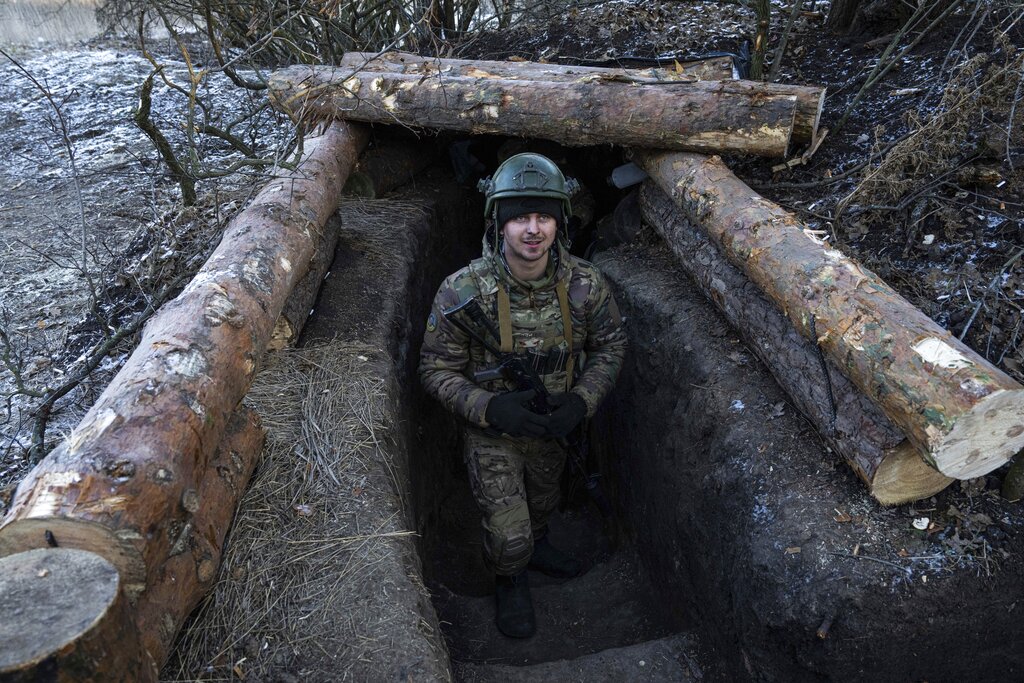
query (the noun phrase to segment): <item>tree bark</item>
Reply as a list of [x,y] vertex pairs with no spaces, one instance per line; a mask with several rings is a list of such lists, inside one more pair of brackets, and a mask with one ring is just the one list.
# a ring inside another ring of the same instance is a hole
[[571,146],[613,144],[693,151],[722,151],[777,157],[786,155],[793,128],[798,98],[791,86],[743,81],[707,81],[658,85],[623,83],[597,74],[574,82],[558,82],[360,72],[352,76],[349,70],[324,67],[295,66],[273,73],[268,86],[274,106],[298,119],[340,118],[427,128],[440,128],[477,134],[492,133],[550,139]]
[[225,538],[231,525],[239,500],[246,489],[263,447],[264,433],[256,413],[243,405],[231,418],[224,436],[197,492],[186,504],[191,516],[179,533],[171,554],[160,570],[155,583],[140,596],[135,619],[143,645],[158,669],[165,663],[178,631],[187,617],[213,585],[221,561]]
[[[333,261],[342,225],[341,218],[334,213],[326,222],[318,237],[318,241],[306,273],[296,285],[289,296],[276,323],[267,347],[267,351],[277,351],[296,344],[316,302],[320,289]],[[349,174],[350,181],[353,174]]]
[[0,529],[0,556],[46,545],[48,535],[64,547],[80,548],[101,555],[118,568],[127,595],[134,601],[146,587],[158,582],[163,567],[190,516],[190,501],[200,486],[229,417],[248,390],[284,302],[310,261],[319,231],[337,207],[342,186],[365,141],[367,132],[336,122],[306,142],[306,153],[298,169],[272,180],[232,222],[215,252],[178,298],[162,307],[149,323],[136,350],[69,437],[23,479]]
[[[641,188],[640,203],[644,218],[664,239],[677,258],[702,291],[726,317],[748,346],[762,361],[797,407],[834,451],[842,456],[867,485],[872,495],[883,504],[904,503],[933,495],[953,481],[925,463],[901,432],[837,370],[833,361],[825,359],[828,377],[822,367],[822,357],[813,343],[799,334],[788,319],[740,271],[726,260],[704,232],[692,225],[664,192],[648,180]],[[829,388],[836,404],[833,417]]]
[[0,681],[11,683],[50,681],[57,683],[126,683],[157,681],[157,669],[141,645],[117,569],[100,555],[79,550],[63,548],[40,548],[0,558]]
[[963,479],[980,476],[1002,465],[1024,446],[1024,388],[928,318],[872,273],[813,237],[795,217],[761,197],[735,177],[719,158],[638,150],[634,158],[694,223],[706,232],[727,259],[738,268],[784,313],[803,336],[815,341],[860,391],[869,396],[942,475]]
[[636,83],[690,82],[700,80],[730,80],[734,78],[732,57],[716,57],[679,63],[679,68],[667,67],[619,68],[565,65],[523,61],[462,60],[420,56],[411,53],[391,51],[383,53],[361,52],[346,52],[337,65],[351,72],[384,72],[420,75],[434,75],[441,73],[450,76],[457,76],[521,80],[558,81],[566,82],[597,74]]
[[[344,55],[338,66],[351,72],[377,72],[432,76],[437,75],[495,79],[564,82],[582,81],[599,76],[610,80],[641,84],[735,80],[732,57],[717,57],[681,63],[677,67],[616,68],[558,65],[545,63],[446,59],[426,57],[400,52],[373,53],[349,52]],[[816,137],[824,104],[825,88],[813,86],[788,86],[790,92],[798,97],[792,139],[792,145],[810,144]]]

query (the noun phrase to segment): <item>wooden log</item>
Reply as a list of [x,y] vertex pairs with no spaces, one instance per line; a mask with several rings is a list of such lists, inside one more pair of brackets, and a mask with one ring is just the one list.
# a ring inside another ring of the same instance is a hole
[[179,533],[171,554],[158,573],[155,583],[140,596],[135,617],[142,644],[158,668],[163,666],[184,621],[212,586],[220,565],[224,543],[239,501],[247,486],[263,447],[264,433],[256,413],[243,405],[231,418],[227,430],[198,490],[198,495],[187,503],[192,510],[191,517]]
[[447,75],[504,79],[552,81],[569,81],[596,74],[619,78],[625,81],[638,83],[691,82],[702,80],[730,80],[734,79],[733,60],[727,56],[680,62],[678,67],[652,67],[628,68],[564,65],[526,61],[467,60],[422,56],[405,52],[390,51],[382,53],[362,52],[346,52],[337,65],[352,72],[360,71],[387,72],[420,75],[435,75],[439,73]]
[[291,292],[274,327],[271,338],[267,346],[267,351],[277,351],[296,344],[303,328],[311,313],[323,282],[330,268],[338,242],[342,225],[341,218],[334,213],[326,222],[323,228],[318,234],[317,243],[306,273]]
[[27,475],[18,488],[0,531],[0,556],[46,545],[49,536],[62,546],[85,549],[101,555],[118,568],[126,594],[134,601],[147,585],[154,584],[190,514],[189,509],[229,418],[249,387],[284,302],[311,259],[317,233],[337,207],[343,183],[366,139],[366,131],[336,122],[306,142],[304,158],[296,171],[279,174],[231,223],[218,247],[178,298],[162,307],[145,329],[138,347],[70,436]]
[[488,133],[550,139],[569,146],[613,144],[695,151],[721,151],[777,157],[787,155],[798,99],[790,86],[744,81],[709,81],[655,85],[626,83],[598,76],[578,82],[519,81],[521,80],[361,72],[352,76],[349,70],[299,65],[275,72],[269,80],[270,96],[275,107],[298,119],[338,118],[428,128],[438,128],[478,134]]
[[4,683],[36,683],[44,681],[59,683],[125,683],[157,681],[157,669],[141,645],[117,569],[101,556],[84,551],[66,548],[40,548],[0,558],[0,680]]
[[[871,494],[883,504],[898,504],[929,497],[954,481],[927,465],[906,438],[835,366],[833,361],[824,358],[828,374],[826,379],[818,350],[812,342],[799,334],[788,319],[747,278],[741,271],[726,260],[705,233],[691,224],[666,194],[648,180],[641,188],[640,205],[645,221],[659,233],[701,290],[717,307],[768,369],[799,410],[816,429],[832,450],[842,456],[867,485]],[[832,415],[829,386],[836,406]]]
[[980,476],[1002,465],[1024,446],[1024,388],[936,324],[873,274],[836,250],[828,247],[792,215],[758,195],[736,178],[719,158],[639,150],[634,158],[695,224],[705,231],[724,255],[781,309],[803,336],[816,341],[858,389],[872,399],[933,466],[946,476],[962,479]]
[[[337,66],[352,72],[388,72],[425,76],[443,75],[482,78],[566,82],[597,76],[625,82],[655,84],[659,83],[731,80],[735,79],[732,57],[716,57],[679,63],[678,67],[613,68],[547,64],[527,61],[523,62],[448,59],[415,55],[410,53],[392,51],[383,53],[346,52]],[[791,143],[795,145],[809,144],[816,139],[826,92],[826,88],[814,86],[790,86],[790,91],[797,96],[797,106]]]

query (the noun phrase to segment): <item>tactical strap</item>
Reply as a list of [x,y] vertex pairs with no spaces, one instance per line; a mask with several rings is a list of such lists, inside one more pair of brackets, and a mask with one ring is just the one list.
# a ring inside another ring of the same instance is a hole
[[[558,280],[556,284],[556,291],[561,312],[563,328],[563,336],[567,343],[568,357],[565,367],[566,371],[566,384],[565,391],[569,391],[572,387],[575,367],[575,356],[573,352],[573,333],[571,313],[567,290],[564,280]],[[500,349],[502,353],[512,353],[514,349],[511,316],[511,304],[508,290],[499,286],[497,290],[497,295],[500,341]]]
[[513,339],[511,317],[511,308],[508,290],[503,287],[499,286],[497,290],[498,311],[500,340],[500,351],[503,353],[513,353]]
[[561,311],[563,326],[563,336],[566,341],[569,355],[566,365],[566,386],[565,391],[568,392],[572,388],[575,362],[575,357],[573,353],[573,333],[571,311],[569,304],[567,290],[564,280],[558,280],[556,287],[557,294]]

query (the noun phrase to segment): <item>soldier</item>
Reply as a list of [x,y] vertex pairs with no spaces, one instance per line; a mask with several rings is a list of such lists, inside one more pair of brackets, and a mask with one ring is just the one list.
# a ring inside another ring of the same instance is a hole
[[[483,256],[444,280],[434,300],[422,348],[420,374],[425,389],[466,422],[464,455],[473,494],[483,514],[485,563],[496,575],[496,623],[506,636],[524,638],[535,633],[535,621],[526,572],[528,567],[559,578],[572,578],[580,573],[582,563],[555,548],[546,537],[548,520],[559,500],[559,480],[567,458],[560,441],[594,412],[617,378],[626,348],[626,338],[619,312],[603,276],[592,264],[569,254],[565,234],[573,186],[552,161],[538,154],[524,153],[508,158],[482,186],[486,194]],[[514,352],[536,368],[551,395],[552,412],[540,415],[528,409],[535,392],[521,390],[502,378],[475,382],[476,373],[494,367],[499,360],[467,332],[453,324],[444,314],[466,302],[474,297],[497,325],[501,353]]]

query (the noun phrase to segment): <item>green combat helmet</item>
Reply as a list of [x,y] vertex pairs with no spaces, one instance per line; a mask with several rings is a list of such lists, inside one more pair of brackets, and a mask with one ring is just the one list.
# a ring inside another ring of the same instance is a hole
[[520,153],[509,158],[500,165],[492,177],[481,179],[477,188],[485,194],[486,202],[484,210],[485,217],[494,217],[495,205],[497,200],[509,198],[528,197],[546,197],[561,200],[565,220],[572,215],[570,197],[579,190],[579,183],[574,179],[565,177],[556,164],[546,157],[535,153]]

